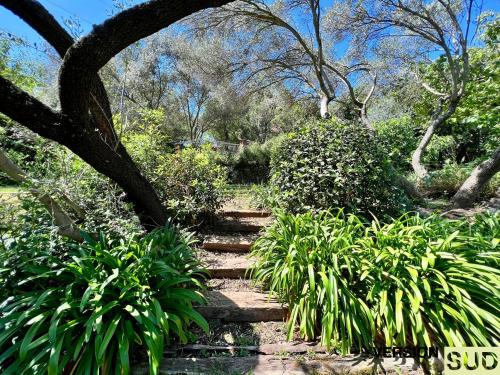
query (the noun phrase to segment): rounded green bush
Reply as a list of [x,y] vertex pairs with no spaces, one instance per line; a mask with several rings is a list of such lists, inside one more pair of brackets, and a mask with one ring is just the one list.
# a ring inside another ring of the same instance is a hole
[[156,178],[155,183],[162,199],[170,210],[178,218],[185,221],[197,221],[202,217],[211,215],[221,208],[226,198],[227,176],[227,170],[219,164],[219,155],[207,145],[198,149],[190,147],[171,154],[167,154],[162,157],[156,172]]
[[343,208],[349,212],[359,212],[366,215],[397,214],[408,205],[408,201],[402,191],[395,184],[395,173],[384,149],[376,136],[357,123],[340,123],[337,119],[311,124],[289,135],[282,143],[273,157],[272,165],[273,169],[272,182],[280,192],[278,202],[286,211],[295,212],[318,211],[316,210]]

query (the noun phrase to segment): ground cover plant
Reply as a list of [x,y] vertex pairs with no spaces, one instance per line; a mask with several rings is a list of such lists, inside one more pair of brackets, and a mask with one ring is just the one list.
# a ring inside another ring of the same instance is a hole
[[[429,197],[450,197],[454,195],[470,174],[474,166],[469,164],[445,163],[441,169],[429,172],[429,175],[418,183],[422,191]],[[487,199],[495,196],[498,189],[500,189],[500,175],[497,174],[481,189],[481,196]]]
[[370,222],[351,214],[323,212],[317,214],[308,213],[295,215],[283,213],[277,216],[277,221],[255,244],[252,254],[258,258],[251,274],[256,280],[265,284],[273,294],[288,304],[290,309],[289,339],[297,328],[302,338],[309,340],[320,337],[323,344],[347,353],[353,349],[372,349],[376,345],[397,346],[417,345],[422,346],[482,346],[499,345],[500,273],[499,269],[500,215],[478,216],[472,224],[464,220],[448,221],[436,216],[422,218],[417,215],[407,215],[383,224],[374,219]]
[[200,291],[203,272],[191,248],[192,239],[169,225],[152,232],[142,238],[137,237],[112,239],[102,234],[96,240],[87,235],[85,243],[52,243],[51,236],[33,233],[13,240],[1,252],[2,264],[0,279],[2,284],[0,312],[0,369],[2,373],[43,374],[59,374],[65,372],[77,374],[129,374],[132,356],[143,350],[149,359],[150,373],[156,374],[162,359],[164,346],[171,341],[187,342],[189,325],[192,321],[204,330],[208,329],[207,322],[193,309],[193,303],[203,303],[203,297]]

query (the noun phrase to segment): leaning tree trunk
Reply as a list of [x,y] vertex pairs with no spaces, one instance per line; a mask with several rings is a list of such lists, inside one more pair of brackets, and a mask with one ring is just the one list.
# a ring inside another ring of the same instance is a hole
[[[34,186],[28,188],[28,190],[32,196],[36,198],[47,210],[53,219],[55,225],[58,229],[59,233],[64,236],[77,241],[83,241],[83,238],[78,227],[58,202],[50,195],[39,190]],[[0,150],[0,170],[6,174],[14,181],[20,183],[32,183],[32,180],[13,162],[7,156],[1,148]]]
[[28,94],[22,91],[0,76],[0,91],[4,93],[0,97],[0,111],[19,123],[24,125],[45,138],[53,140],[67,147],[99,172],[115,181],[126,192],[127,200],[132,203],[141,223],[147,230],[165,224],[167,220],[167,214],[155,190],[151,184],[142,174],[122,145],[119,141],[112,147],[107,141],[112,135],[104,136],[100,128],[92,129],[84,125],[76,128],[75,124],[85,124],[81,122],[75,122],[63,115],[52,110]]
[[55,111],[19,88],[4,77],[0,76],[0,112],[43,137],[53,140],[67,147],[101,173],[112,179],[124,190],[132,204],[143,226],[149,228],[164,225],[168,218],[167,214],[153,186],[142,174],[118,139],[114,130],[111,110],[106,91],[98,74],[100,70],[111,58],[130,45],[200,10],[224,5],[234,0],[151,0],[137,5],[115,15],[100,25],[96,25],[89,34],[75,42],[67,32],[45,8],[37,1],[29,0],[0,0],[0,4],[17,15],[27,23],[52,45],[63,59],[59,77],[59,95],[61,110]]
[[463,208],[470,207],[477,200],[482,189],[494,175],[500,171],[500,146],[490,158],[481,163],[473,170],[471,174],[462,185],[452,199],[453,204],[458,207]]
[[426,168],[422,162],[423,155],[425,152],[433,136],[438,125],[436,121],[433,121],[429,126],[426,131],[419,144],[415,150],[412,156],[412,161],[411,163],[414,171],[418,179],[422,179],[427,176],[428,172]]
[[414,171],[418,179],[423,179],[428,175],[428,171],[422,162],[423,155],[425,152],[433,136],[436,131],[455,111],[459,103],[460,97],[458,96],[451,101],[447,109],[443,114],[442,109],[442,104],[440,103],[437,111],[436,112],[419,144],[415,150],[412,156],[412,161],[411,163]]

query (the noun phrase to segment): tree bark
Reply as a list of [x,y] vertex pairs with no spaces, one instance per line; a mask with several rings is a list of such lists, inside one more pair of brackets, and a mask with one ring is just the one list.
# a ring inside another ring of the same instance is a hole
[[475,168],[467,179],[462,185],[452,199],[454,206],[462,208],[470,207],[477,200],[482,189],[494,175],[500,171],[500,148],[498,148],[490,158],[484,161]]
[[[30,187],[28,190],[32,196],[39,200],[45,207],[52,217],[55,225],[56,225],[60,234],[64,236],[79,242],[84,240],[78,227],[57,201],[48,194],[40,191],[34,187]],[[11,161],[2,149],[0,149],[0,170],[7,174],[13,181],[20,183],[29,183],[33,185],[33,180],[28,177],[22,169],[18,167],[15,163]]]
[[366,104],[362,104],[360,108],[359,108],[361,124],[362,123],[370,133],[374,133],[375,131],[375,129],[372,124],[368,118],[367,109]]
[[78,128],[74,126],[74,122],[68,117],[55,112],[11,83],[0,76],[0,112],[42,136],[57,142],[67,147],[98,171],[116,182],[125,192],[143,226],[147,229],[163,225],[167,219],[167,215],[156,192],[152,186],[141,173],[121,143],[116,144],[115,148],[111,147],[95,128],[84,127]]
[[424,197],[423,196],[415,185],[410,181],[403,176],[397,175],[395,181],[398,186],[410,197],[416,200],[420,200]]
[[328,111],[328,106],[331,100],[328,96],[324,95],[322,95],[320,99],[320,112],[321,118],[326,119],[330,119],[331,117],[330,113]]
[[432,121],[414,152],[412,156],[412,161],[411,163],[414,171],[418,179],[423,179],[428,175],[428,171],[422,162],[423,155],[427,148],[433,136],[438,124],[434,121]]

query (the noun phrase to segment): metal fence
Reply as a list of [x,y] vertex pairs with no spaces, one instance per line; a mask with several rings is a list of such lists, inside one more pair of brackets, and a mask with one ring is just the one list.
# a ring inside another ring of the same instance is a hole
[[200,147],[204,144],[211,144],[214,149],[218,151],[230,153],[236,153],[242,149],[248,147],[249,142],[233,143],[225,142],[221,141],[207,142],[195,142],[187,140],[177,140],[179,141],[170,142],[170,145],[175,148],[179,148],[182,149],[188,147],[196,147],[196,148]]

